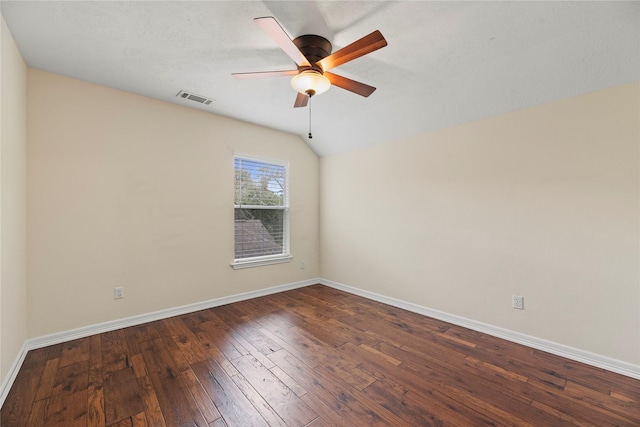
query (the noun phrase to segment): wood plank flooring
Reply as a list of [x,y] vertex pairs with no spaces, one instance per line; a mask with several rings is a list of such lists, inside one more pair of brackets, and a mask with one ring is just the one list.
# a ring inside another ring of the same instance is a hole
[[640,381],[595,368],[323,286],[316,285],[80,339],[29,352],[1,411],[1,426],[180,426],[523,426],[640,426]]

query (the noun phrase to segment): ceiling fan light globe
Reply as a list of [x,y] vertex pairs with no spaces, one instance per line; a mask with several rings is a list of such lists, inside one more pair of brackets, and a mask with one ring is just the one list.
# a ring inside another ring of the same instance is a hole
[[300,73],[291,79],[291,85],[298,93],[309,94],[311,93],[315,95],[326,92],[331,86],[329,79],[316,70],[308,70]]

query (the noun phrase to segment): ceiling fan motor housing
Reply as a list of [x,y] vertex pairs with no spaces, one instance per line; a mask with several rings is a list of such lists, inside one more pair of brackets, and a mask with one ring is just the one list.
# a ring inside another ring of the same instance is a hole
[[318,71],[323,72],[322,68],[315,63],[331,54],[332,46],[330,42],[323,37],[316,35],[302,35],[294,39],[293,42],[303,54],[311,64],[311,68]]

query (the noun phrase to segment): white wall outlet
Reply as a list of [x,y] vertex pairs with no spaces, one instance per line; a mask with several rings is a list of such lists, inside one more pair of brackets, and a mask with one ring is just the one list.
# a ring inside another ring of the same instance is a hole
[[114,299],[120,299],[124,298],[124,288],[122,287],[115,287],[114,290]]
[[300,262],[300,269],[305,269],[305,261],[303,260],[301,261]]
[[512,298],[512,307],[515,309],[523,310],[524,308],[524,298],[523,296],[513,295]]

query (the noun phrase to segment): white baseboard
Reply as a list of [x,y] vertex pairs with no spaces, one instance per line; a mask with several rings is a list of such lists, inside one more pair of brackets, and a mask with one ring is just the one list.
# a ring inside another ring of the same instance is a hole
[[24,361],[28,351],[97,334],[215,307],[316,284],[321,284],[376,301],[477,331],[543,351],[640,380],[640,365],[633,364],[531,336],[422,306],[321,278],[307,280],[219,298],[116,320],[74,329],[26,340],[0,387],[0,409],[3,404]]
[[26,344],[27,350],[36,349],[93,335],[163,319],[223,305],[303,287],[319,283],[320,279],[307,280],[233,295],[176,307],[102,323],[61,332],[27,340]]
[[533,348],[620,374],[640,380],[640,365],[630,363],[561,344],[498,327],[462,317],[375,293],[321,278],[319,283],[327,286],[396,307],[440,320],[490,335]]
[[16,358],[9,372],[0,386],[0,409],[7,396],[28,351],[98,334],[167,318],[254,298],[281,292],[320,283],[320,278],[307,280],[296,282],[214,299],[144,314],[87,326],[34,338],[26,340],[19,354]]
[[24,361],[28,351],[25,342],[22,346],[17,356],[0,386],[0,408],[1,408],[13,384]]

